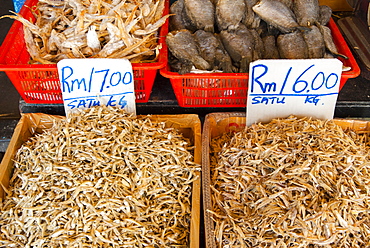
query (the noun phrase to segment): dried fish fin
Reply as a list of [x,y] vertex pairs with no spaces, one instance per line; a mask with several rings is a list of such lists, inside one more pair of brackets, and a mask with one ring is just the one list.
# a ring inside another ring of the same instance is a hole
[[258,1],[256,0],[245,0],[246,10],[244,18],[242,21],[244,25],[245,25],[249,28],[256,28],[259,26],[260,22],[260,17],[254,12],[252,8]]

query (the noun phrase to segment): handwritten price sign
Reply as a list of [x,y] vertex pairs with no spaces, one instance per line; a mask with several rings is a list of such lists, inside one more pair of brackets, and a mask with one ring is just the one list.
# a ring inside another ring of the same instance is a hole
[[102,105],[119,107],[130,113],[136,113],[134,86],[134,81],[131,63],[125,59],[64,59],[57,64],[66,115],[77,108],[89,108],[95,106],[102,106]]
[[321,119],[332,119],[338,94],[342,69],[342,63],[337,59],[308,59],[304,60],[262,60],[256,61],[250,64],[249,82],[247,105],[247,126],[257,122],[267,122],[274,118],[286,117],[293,114],[299,116],[309,116]]

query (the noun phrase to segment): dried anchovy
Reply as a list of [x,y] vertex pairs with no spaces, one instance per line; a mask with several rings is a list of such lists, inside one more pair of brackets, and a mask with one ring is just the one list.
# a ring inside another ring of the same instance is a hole
[[332,121],[323,121],[291,116],[285,119],[275,119],[267,124],[255,124],[241,132],[225,134],[212,140],[211,147],[211,178],[212,206],[211,210],[217,247],[313,247],[347,248],[352,247],[370,247],[370,178],[369,137],[367,133],[359,134],[352,130],[344,130]]
[[191,210],[190,206],[192,183],[197,177],[195,173],[199,169],[199,165],[194,164],[190,141],[173,128],[165,127],[165,123],[154,123],[146,116],[136,117],[125,113],[118,108],[97,107],[72,114],[70,121],[55,122],[54,126],[24,143],[16,155],[14,172],[7,195],[0,205],[0,247],[187,247],[189,240]]

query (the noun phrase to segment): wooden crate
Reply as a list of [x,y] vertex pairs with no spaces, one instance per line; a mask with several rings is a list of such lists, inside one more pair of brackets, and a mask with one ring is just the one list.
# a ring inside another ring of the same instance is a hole
[[[31,137],[38,133],[42,133],[44,130],[52,127],[54,121],[55,121],[66,117],[50,115],[39,113],[33,113],[29,114],[23,114],[15,129],[12,137],[6,152],[1,163],[0,170],[0,182],[5,187],[9,187],[9,183],[14,166],[13,158],[21,145]],[[182,115],[152,115],[148,117],[155,123],[162,122],[166,123],[166,127],[171,127],[177,129],[184,137],[189,138],[193,146],[195,146],[194,153],[194,163],[201,164],[201,123],[197,114],[184,114]],[[198,180],[194,181],[192,187],[192,198],[191,202],[192,206],[191,214],[190,235],[189,239],[190,243],[190,248],[199,248],[200,206],[201,201],[200,197],[201,189],[201,176],[199,171],[198,173]],[[4,189],[0,186],[0,197],[3,198],[5,194]]]
[[[206,116],[202,132],[202,178],[204,218],[205,239],[206,247],[211,248],[216,247],[216,243],[215,239],[213,221],[211,218],[211,214],[206,210],[212,210],[211,199],[211,191],[210,184],[211,180],[210,161],[210,143],[212,139],[227,132],[236,132],[244,130],[246,126],[246,113],[236,112],[227,112],[223,113],[211,113]],[[344,128],[350,128],[359,131],[370,131],[370,122],[361,120],[334,119],[335,123]]]

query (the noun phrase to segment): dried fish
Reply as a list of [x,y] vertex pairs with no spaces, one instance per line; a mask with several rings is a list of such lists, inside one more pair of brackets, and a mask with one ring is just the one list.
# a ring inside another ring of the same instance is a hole
[[[221,49],[217,51],[226,51],[228,57],[219,52],[219,58],[232,58],[232,67],[227,59],[224,66],[218,66],[216,55],[211,55],[210,50],[214,54],[215,43],[204,37],[197,40],[201,47],[200,55],[208,62],[210,66],[195,66],[194,62],[179,57],[173,52],[174,48],[170,48],[169,63],[172,70],[182,74],[187,73],[238,72],[243,73],[248,72],[249,63],[258,59],[293,59],[324,58],[328,56],[323,50],[327,49],[336,56],[347,57],[337,52],[329,27],[321,25],[321,22],[326,24],[330,20],[331,10],[329,6],[318,6],[317,0],[242,0],[224,0],[212,1],[214,7],[209,1],[177,0],[171,6],[171,13],[176,14],[170,20],[171,31],[187,30],[196,35],[199,30],[203,32],[207,29],[209,34],[219,37],[225,50]],[[187,14],[194,15],[198,13],[195,17],[199,23],[198,28]],[[188,41],[177,42],[183,48]],[[215,19],[213,24],[208,20]],[[204,26],[207,22],[209,29]],[[170,34],[167,38],[174,38]],[[194,59],[198,60],[197,54]],[[194,25],[189,25],[192,21]],[[209,54],[205,54],[206,49]]]
[[258,28],[260,24],[260,17],[254,12],[252,8],[258,1],[259,0],[245,0],[246,10],[244,20],[242,20],[243,24],[247,26],[249,28]]
[[25,142],[16,155],[14,163],[14,172],[5,198],[0,201],[0,247],[155,247],[187,247],[189,243],[192,183],[196,179],[199,166],[193,162],[192,147],[190,141],[174,128],[165,127],[165,123],[156,123],[146,116],[137,117],[128,114],[117,108],[103,107],[95,107],[73,113],[70,119],[55,122],[53,127]]
[[322,25],[327,25],[330,20],[332,13],[332,8],[326,5],[320,5],[319,8],[319,18],[318,22]]
[[273,35],[268,35],[262,38],[262,39],[264,46],[264,53],[263,58],[268,59],[279,59],[280,57],[276,42],[276,37]]
[[209,64],[213,68],[222,70],[226,72],[232,73],[233,71],[231,58],[230,57],[224,48],[222,43],[218,36],[212,33],[203,30],[199,30],[194,33],[194,38],[198,45],[200,54]]
[[264,45],[263,41],[261,37],[256,30],[257,29],[250,29],[250,33],[252,34],[254,42],[253,56],[253,60],[261,59],[263,57],[264,51]]
[[215,14],[215,7],[211,1],[209,0],[184,0],[184,6],[186,15],[187,15],[193,24],[197,29],[201,29],[210,32],[214,32]]
[[231,56],[230,58],[230,56],[226,50],[222,42],[219,34],[214,34],[214,35],[218,40],[219,45],[216,50],[215,58],[216,64],[216,69],[220,69],[223,72],[228,73],[232,73],[237,70],[233,67]]
[[329,27],[323,25],[317,24],[318,27],[323,37],[326,49],[333,55],[336,56],[342,57],[346,59],[348,59],[348,57],[344,55],[339,53],[337,48],[334,42],[330,28],[327,28]]
[[325,45],[323,36],[320,31],[318,27],[313,25],[310,31],[303,32],[303,36],[308,49],[308,58],[323,58],[325,53]]
[[245,28],[243,29],[239,29],[234,31],[230,31],[224,30],[220,32],[220,37],[226,49],[233,61],[233,62],[238,64],[239,72],[247,72],[249,69],[249,63],[254,60],[253,48],[254,50],[254,38],[252,33],[249,29]]
[[[185,29],[186,30],[173,31],[167,34],[166,41],[168,47],[172,54],[182,62],[189,65],[189,62],[199,69],[204,70],[210,69],[210,65],[200,54],[198,49],[197,44],[191,32]],[[182,70],[180,73],[187,73],[190,71]]]
[[319,18],[319,1],[317,0],[294,0],[293,3],[293,10],[297,18],[297,22],[298,22],[300,26],[310,27],[311,26],[318,22]]
[[288,59],[307,59],[308,57],[308,47],[305,41],[301,32],[297,31],[294,32],[286,34],[282,34],[277,37],[277,45],[279,52],[281,58]]
[[84,1],[76,0],[52,1],[42,0],[30,9],[37,20],[33,23],[13,11],[13,15],[5,15],[0,18],[8,17],[22,22],[25,32],[25,42],[31,57],[31,63],[54,64],[64,58],[125,58],[130,59],[135,58],[135,62],[152,62],[157,60],[160,44],[158,44],[158,31],[164,24],[169,16],[164,14],[165,0],[130,0],[120,1],[98,0]]
[[211,209],[207,210],[212,216],[216,247],[310,247],[314,248],[365,247],[369,247],[370,217],[369,219],[370,199],[370,141],[369,133],[356,132],[349,129],[343,129],[330,120],[323,121],[305,117],[301,118],[291,116],[286,118],[275,119],[265,124],[258,123],[238,132],[226,133],[211,140],[210,149],[210,169]]
[[271,0],[262,0],[252,7],[253,11],[259,15],[262,19],[271,25],[277,28],[284,33],[288,33],[298,29],[306,30],[308,28],[300,26],[296,21],[296,17],[291,9],[283,3],[279,1]]
[[277,0],[283,3],[291,9],[293,9],[293,0]]
[[218,0],[216,7],[216,22],[219,30],[233,30],[237,29],[242,20],[245,18],[246,8],[246,6],[244,0]]
[[187,29],[191,31],[197,31],[196,27],[192,24],[190,19],[189,18],[186,14],[184,7],[184,0],[177,0],[171,5],[170,10],[170,14],[173,14],[169,17],[170,31],[174,31],[178,30]]

